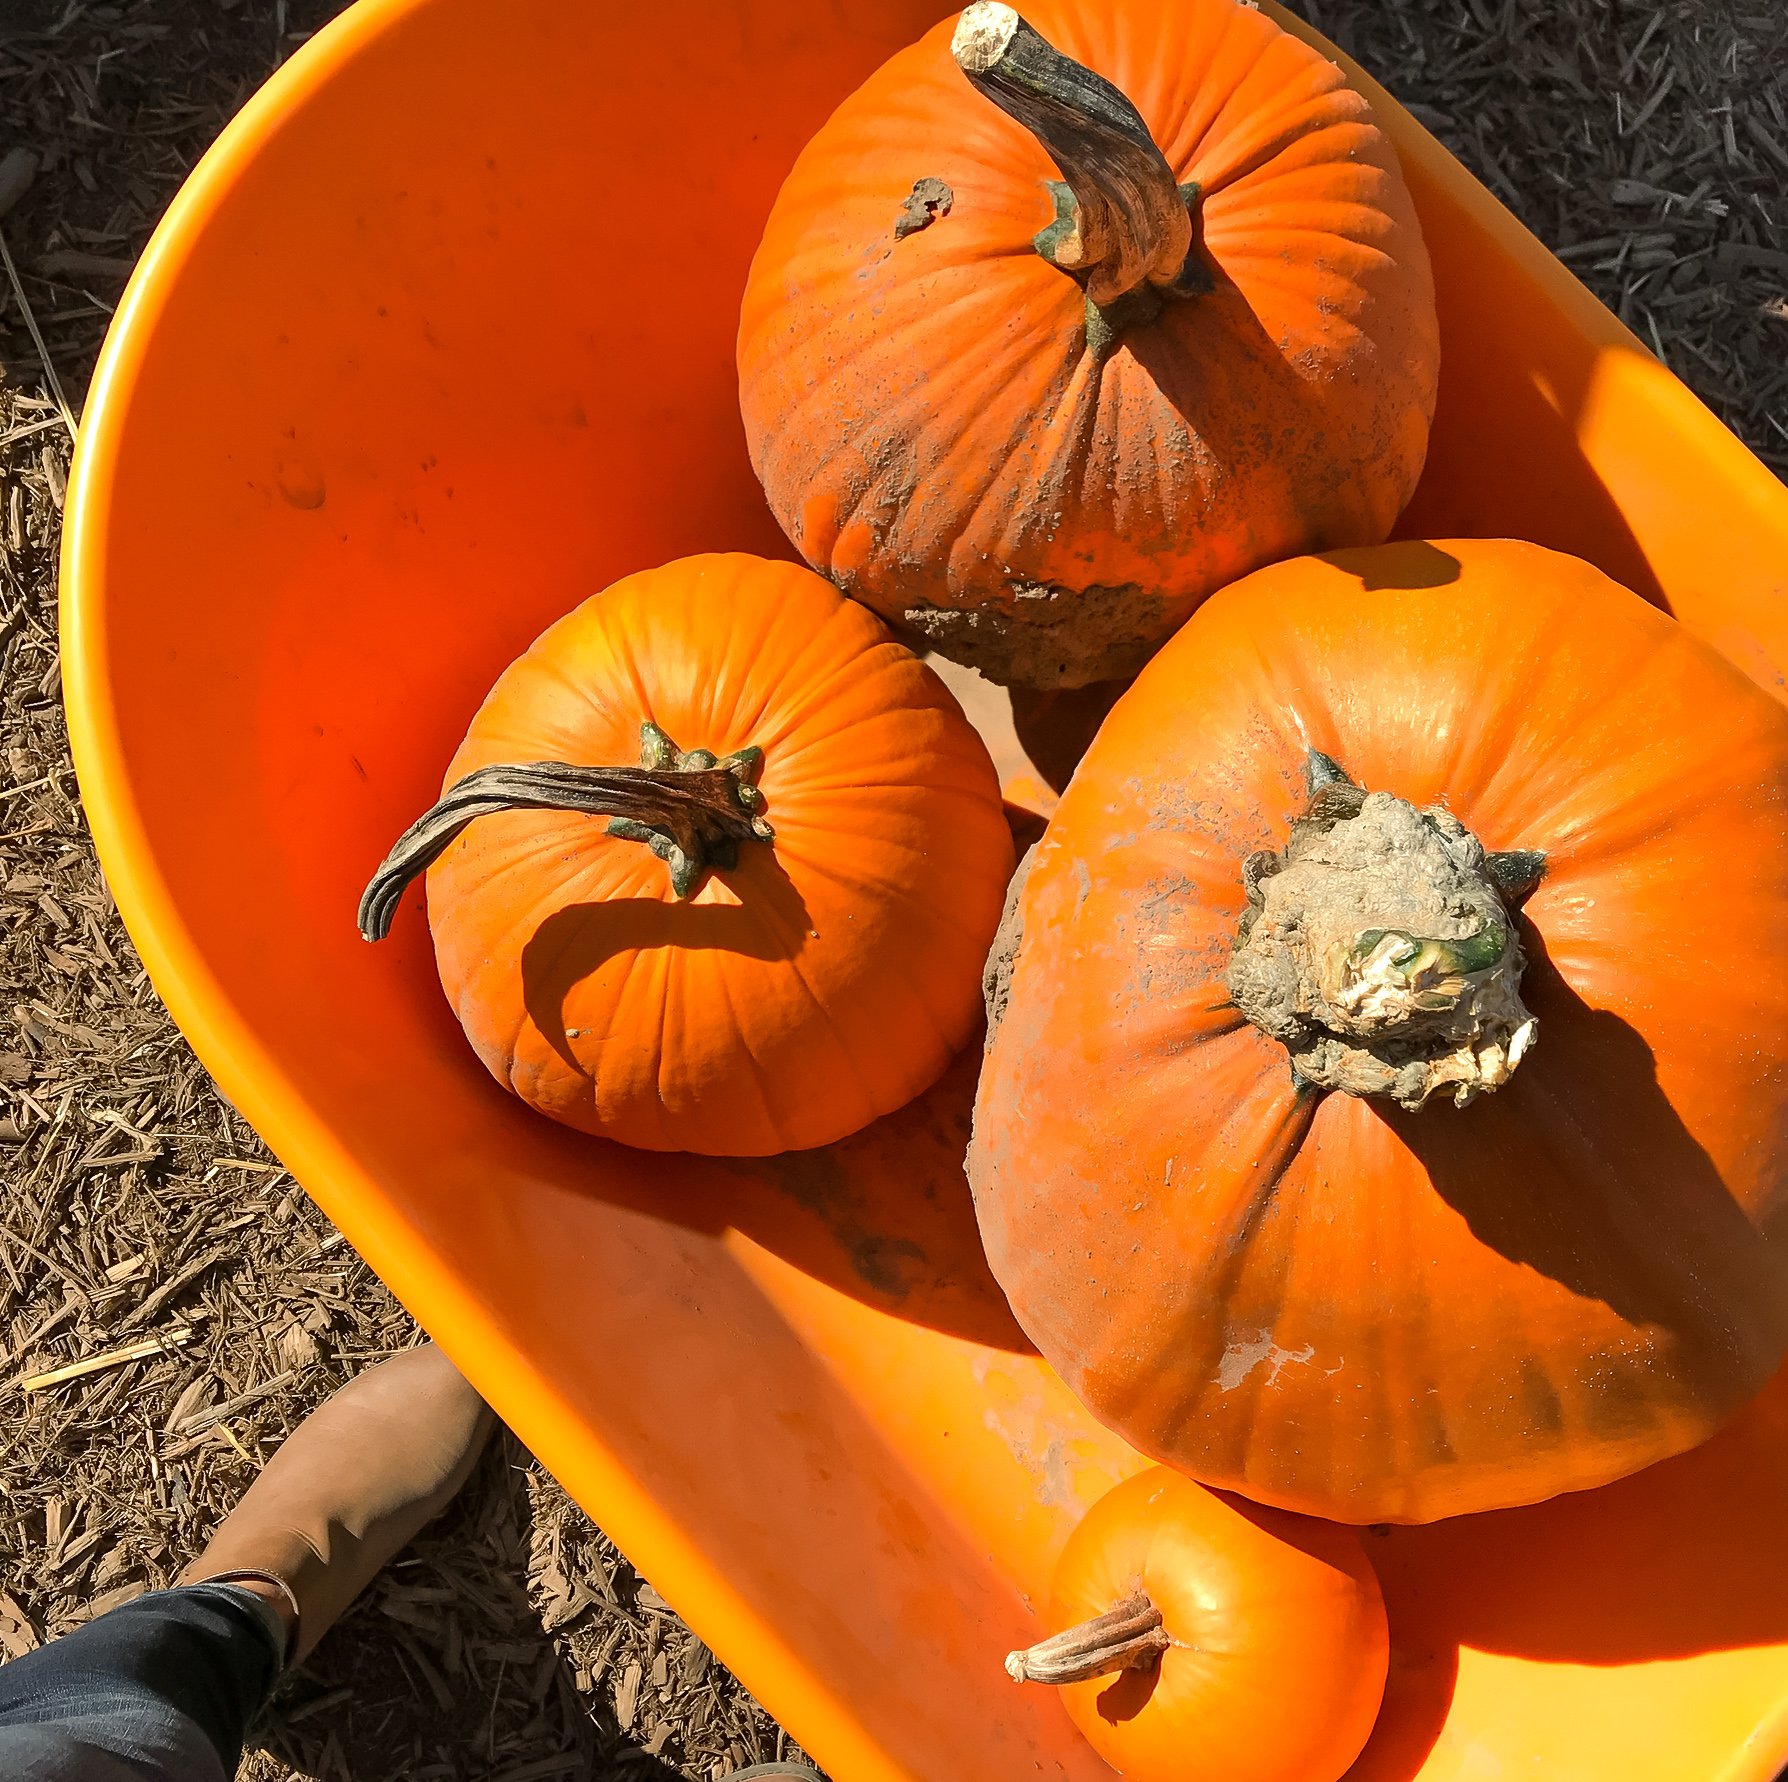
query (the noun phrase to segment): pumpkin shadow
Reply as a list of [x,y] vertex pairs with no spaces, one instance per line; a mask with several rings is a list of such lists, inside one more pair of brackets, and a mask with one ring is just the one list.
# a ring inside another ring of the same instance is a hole
[[734,902],[670,902],[648,897],[617,898],[567,905],[545,916],[523,947],[521,965],[525,1008],[531,1021],[554,1051],[571,1069],[581,1069],[565,1032],[564,1005],[572,989],[617,954],[638,950],[722,951],[766,961],[788,961],[798,956],[811,926],[805,901],[771,849],[753,848],[737,868],[712,875],[738,899]]
[[[1600,359],[1577,342],[1546,342],[1554,362],[1534,364],[1535,339],[1495,310],[1495,286],[1470,265],[1456,268],[1437,255],[1435,268],[1443,350],[1437,404],[1423,471],[1391,534],[1399,540],[1514,536],[1582,557],[1666,612],[1672,610],[1650,561],[1577,437]],[[1340,432],[1342,396],[1298,375],[1232,279],[1206,254],[1212,289],[1177,306],[1179,323],[1135,330],[1123,344],[1221,466],[1256,463],[1285,439],[1315,439]],[[1313,535],[1346,543],[1350,528],[1334,529],[1347,501],[1345,478],[1326,497],[1311,494],[1303,504]],[[1251,399],[1239,403],[1220,379],[1225,360],[1241,367]],[[1228,354],[1209,350],[1212,319],[1217,319]]]
[[1258,486],[1260,464],[1294,455],[1298,461],[1297,514],[1308,542],[1294,549],[1321,552],[1366,542],[1356,505],[1360,466],[1336,463],[1317,443],[1346,438],[1356,431],[1357,386],[1348,379],[1303,377],[1258,318],[1241,287],[1206,254],[1210,289],[1165,309],[1156,323],[1127,333],[1120,350],[1129,354],[1191,431],[1200,449],[1225,472],[1218,491]]
[[[904,1107],[834,1145],[762,1158],[660,1157],[568,1131],[565,1140],[577,1148],[573,1180],[596,1198],[712,1235],[734,1230],[810,1276],[894,1315],[1011,1352],[1033,1353],[988,1268],[976,1224],[965,1163],[981,1054],[978,1036],[928,1089]],[[739,900],[735,903],[671,903],[645,897],[571,905],[546,917],[522,949],[524,1000],[530,1018],[558,1055],[577,1068],[565,1031],[564,1008],[572,987],[616,954],[638,948],[719,949],[767,960],[793,960],[804,944],[810,926],[804,900],[770,849],[743,855],[738,868],[716,875]]]
[[[1460,1648],[1550,1663],[1629,1666],[1788,1641],[1788,1369],[1784,1369],[1708,1443],[1607,1486],[1527,1507],[1369,1532],[1368,1546],[1384,1588],[1393,1641],[1392,1679],[1379,1727],[1347,1782],[1410,1782],[1447,1717]],[[1380,1110],[1482,1242],[1635,1320],[1668,1329],[1692,1365],[1729,1358],[1732,1336],[1721,1302],[1765,1290],[1768,1244],[1729,1196],[1710,1159],[1667,1102],[1645,1039],[1619,1016],[1589,1007],[1562,978],[1529,922],[1523,930],[1531,961],[1523,992],[1540,1021],[1541,1045],[1508,1087],[1441,1121]],[[1502,1151],[1511,1169],[1486,1172],[1483,1158]],[[1534,1168],[1537,1134],[1550,1157]]]
[[1157,1663],[1121,1670],[1095,1697],[1095,1706],[1099,1717],[1108,1724],[1119,1725],[1135,1719],[1146,1710],[1153,1699],[1160,1681],[1161,1669]]
[[1451,1704],[1460,1648],[1554,1664],[1636,1665],[1788,1641],[1788,1509],[1781,1481],[1788,1472],[1788,1373],[1786,1369],[1730,1424],[1702,1447],[1594,1491],[1570,1493],[1536,1506],[1463,1517],[1419,1527],[1374,1528],[1366,1539],[1384,1591],[1392,1638],[1391,1676],[1378,1726],[1347,1782],[1413,1782],[1438,1736]]
[[1013,725],[1020,745],[1041,778],[1054,792],[1061,793],[1116,702],[1133,682],[1128,677],[1092,683],[1079,688],[1037,691],[1016,687],[1010,688]]
[[1340,1782],[1415,1782],[1449,1718],[1457,1681],[1459,1655],[1458,1642],[1443,1630],[1436,1636],[1411,1618],[1389,1585],[1384,1586],[1391,1641],[1384,1699],[1368,1742]]
[[[714,1237],[733,1231],[824,1284],[898,1317],[1009,1352],[1032,1353],[985,1261],[967,1180],[965,1162],[981,1054],[978,1038],[913,1102],[836,1144],[758,1159],[643,1152],[564,1128],[555,1138],[565,1149],[563,1179],[582,1192],[622,1209]],[[778,946],[743,907],[668,905],[645,899],[570,908],[546,920],[523,954],[530,1017],[562,1046],[564,997],[580,976],[623,947],[667,943],[749,948]],[[756,957],[790,957],[767,949]]]
[[1457,581],[1462,573],[1460,561],[1450,553],[1423,540],[1404,540],[1384,547],[1358,565],[1361,587],[1369,592],[1390,589],[1425,589],[1449,585]]
[[1483,260],[1483,242],[1457,227],[1434,228],[1428,210],[1451,211],[1457,200],[1428,189],[1429,173],[1405,162],[1418,207],[1428,225],[1442,343],[1438,400],[1422,478],[1393,531],[1397,539],[1502,537],[1522,539],[1583,558],[1666,613],[1673,610],[1649,558],[1579,439],[1596,380],[1611,349],[1570,327],[1558,329],[1545,314],[1550,299],[1511,285]]
[[[1344,433],[1341,395],[1298,376],[1232,279],[1211,262],[1211,289],[1168,307],[1155,324],[1131,330],[1118,350],[1130,356],[1189,428],[1201,449],[1226,473],[1219,488],[1244,487],[1257,478],[1234,481],[1284,441],[1309,441]],[[1299,511],[1313,550],[1342,545],[1359,535],[1347,522],[1353,476],[1336,474],[1328,491],[1312,487],[1300,491]]]
[[757,1159],[646,1154],[567,1130],[563,1141],[577,1150],[569,1179],[577,1189],[611,1205],[713,1237],[734,1231],[806,1275],[891,1316],[1010,1353],[1035,1354],[987,1266],[964,1168],[982,1049],[978,1038],[953,1061],[938,1082],[906,1106],[833,1145]]
[[[1476,1649],[1556,1662],[1602,1665],[1630,1664],[1788,1642],[1788,1516],[1782,1483],[1788,1464],[1788,1378],[1779,1374],[1735,1420],[1703,1446],[1594,1491],[1566,1494],[1544,1504],[1389,1530],[1371,1549],[1406,1631],[1425,1629]],[[1436,1600],[1435,1579],[1445,1579],[1445,1602]]]
[[1653,1052],[1641,1034],[1613,1012],[1589,1007],[1553,965],[1532,922],[1522,921],[1523,943],[1530,957],[1522,992],[1540,1026],[1534,1054],[1503,1089],[1443,1118],[1373,1105],[1427,1172],[1438,1194],[1464,1218],[1479,1241],[1588,1298],[1601,1300],[1628,1323],[1668,1332],[1680,1368],[1694,1377],[1730,1377],[1734,1360],[1749,1351],[1761,1380],[1779,1356],[1779,1347],[1760,1360],[1753,1330],[1780,1298],[1772,1243],[1730,1195],[1711,1158],[1682,1121],[1658,1082]]
[[987,1265],[968,1185],[966,1162],[982,1049],[978,1036],[952,1063],[939,1081],[907,1106],[834,1145],[759,1159],[711,1160],[726,1182],[720,1197],[730,1224],[805,1272],[895,1315],[1014,1353],[1034,1353]]

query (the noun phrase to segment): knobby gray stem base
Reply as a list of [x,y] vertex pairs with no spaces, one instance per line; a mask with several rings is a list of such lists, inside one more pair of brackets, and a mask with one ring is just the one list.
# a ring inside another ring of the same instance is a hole
[[1327,758],[1313,751],[1309,771],[1311,801],[1282,851],[1257,853],[1243,864],[1248,904],[1228,973],[1230,998],[1256,1027],[1285,1044],[1299,1086],[1386,1097],[1413,1111],[1441,1091],[1460,1106],[1506,1082],[1534,1043],[1538,1024],[1519,996],[1525,960],[1513,911],[1543,873],[1545,857],[1532,851],[1492,854],[1444,809],[1421,810],[1388,792],[1364,792]]

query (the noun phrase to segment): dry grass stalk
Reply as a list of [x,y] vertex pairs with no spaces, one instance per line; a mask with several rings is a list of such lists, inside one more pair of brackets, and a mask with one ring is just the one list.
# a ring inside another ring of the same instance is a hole
[[23,1376],[13,1383],[19,1392],[30,1393],[58,1385],[129,1362],[145,1359],[182,1346],[191,1341],[195,1331],[191,1326],[177,1325],[154,1337],[120,1348],[113,1349],[46,1371]]

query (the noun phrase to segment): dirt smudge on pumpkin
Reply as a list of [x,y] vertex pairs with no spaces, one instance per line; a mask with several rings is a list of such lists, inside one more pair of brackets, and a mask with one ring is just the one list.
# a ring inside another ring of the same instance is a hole
[[922,231],[949,214],[954,202],[953,190],[944,180],[934,177],[925,177],[916,181],[911,192],[902,205],[894,223],[894,238],[899,241],[912,234]]
[[[1235,855],[1239,884],[1240,863],[1247,850],[1246,838],[1238,840],[1235,817],[1229,807],[1222,799],[1191,797],[1184,786],[1168,778],[1152,791],[1152,809],[1144,827],[1147,832],[1200,838],[1212,844],[1220,853]],[[1260,834],[1267,833],[1263,823]]]
[[1011,983],[1024,932],[1022,898],[1040,844],[1034,842],[1020,860],[1009,885],[1002,918],[983,971],[983,991],[986,1019],[985,1048],[990,1051],[1009,1003]]
[[1274,1386],[1283,1367],[1292,1364],[1308,1365],[1315,1360],[1314,1345],[1307,1344],[1297,1351],[1280,1347],[1268,1333],[1260,1333],[1255,1338],[1230,1344],[1220,1361],[1217,1374],[1217,1385],[1225,1394],[1239,1386],[1264,1363],[1268,1369],[1265,1385]]
[[951,589],[966,603],[960,606],[913,605],[900,614],[906,625],[951,659],[973,667],[992,681],[1044,690],[1074,688],[1133,677],[1191,608],[1187,601],[1174,602],[1135,583],[1095,584],[1076,589],[1055,583],[1014,580],[994,589]]
[[1531,1435],[1555,1438],[1563,1434],[1565,1427],[1563,1407],[1557,1392],[1536,1357],[1523,1357],[1520,1372],[1521,1401]]
[[1179,904],[1197,898],[1197,887],[1187,875],[1176,871],[1148,879],[1143,888],[1143,896],[1138,900],[1137,912],[1141,925],[1163,932]]
[[1211,1001],[1207,993],[1214,984],[1224,1001],[1221,977],[1227,969],[1229,953],[1228,933],[1195,925],[1188,931],[1183,920],[1184,905],[1198,903],[1199,889],[1186,875],[1173,870],[1144,881],[1137,903],[1120,918],[1112,939],[1134,955],[1131,971],[1118,995],[1123,1006],[1132,1007],[1164,999],[1180,1002],[1195,997],[1201,1010]]

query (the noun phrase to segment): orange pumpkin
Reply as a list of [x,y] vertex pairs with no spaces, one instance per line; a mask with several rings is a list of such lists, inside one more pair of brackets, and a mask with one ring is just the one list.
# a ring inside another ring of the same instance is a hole
[[534,1106],[569,1125],[648,1149],[754,1156],[831,1143],[903,1105],[935,1079],[979,1023],[979,976],[1012,866],[1012,846],[988,753],[941,681],[869,614],[802,567],[738,555],[697,556],[621,580],[550,628],[496,683],[447,771],[444,799],[404,837],[369,888],[360,920],[370,939],[384,933],[403,886],[428,864],[428,903],[442,985],[472,1044],[492,1074]]
[[1291,562],[1259,573],[1211,600],[1118,702],[1055,811],[1014,912],[1021,934],[978,1098],[970,1171],[990,1263],[1024,1328],[1093,1412],[1149,1454],[1266,1502],[1351,1521],[1423,1521],[1595,1486],[1698,1443],[1765,1382],[1788,1343],[1788,819],[1788,713],[1689,632],[1585,564],[1528,544],[1408,543]]
[[1050,1614],[1066,1631],[1006,1660],[1013,1679],[1060,1685],[1068,1714],[1103,1758],[1132,1782],[1337,1782],[1369,1738],[1383,1697],[1388,1665],[1388,1629],[1379,1583],[1354,1531],[1224,1499],[1167,1469],[1149,1469],[1102,1496],[1068,1539],[1054,1575]]
[[977,4],[894,58],[840,108],[798,159],[773,209],[745,291],[738,346],[742,409],[753,462],[779,521],[809,562],[857,598],[996,680],[1045,688],[1132,675],[1211,590],[1264,563],[1303,551],[1382,540],[1415,487],[1434,406],[1439,345],[1429,260],[1395,157],[1364,100],[1323,56],[1237,0],[1036,0],[1023,21],[1006,6]]

